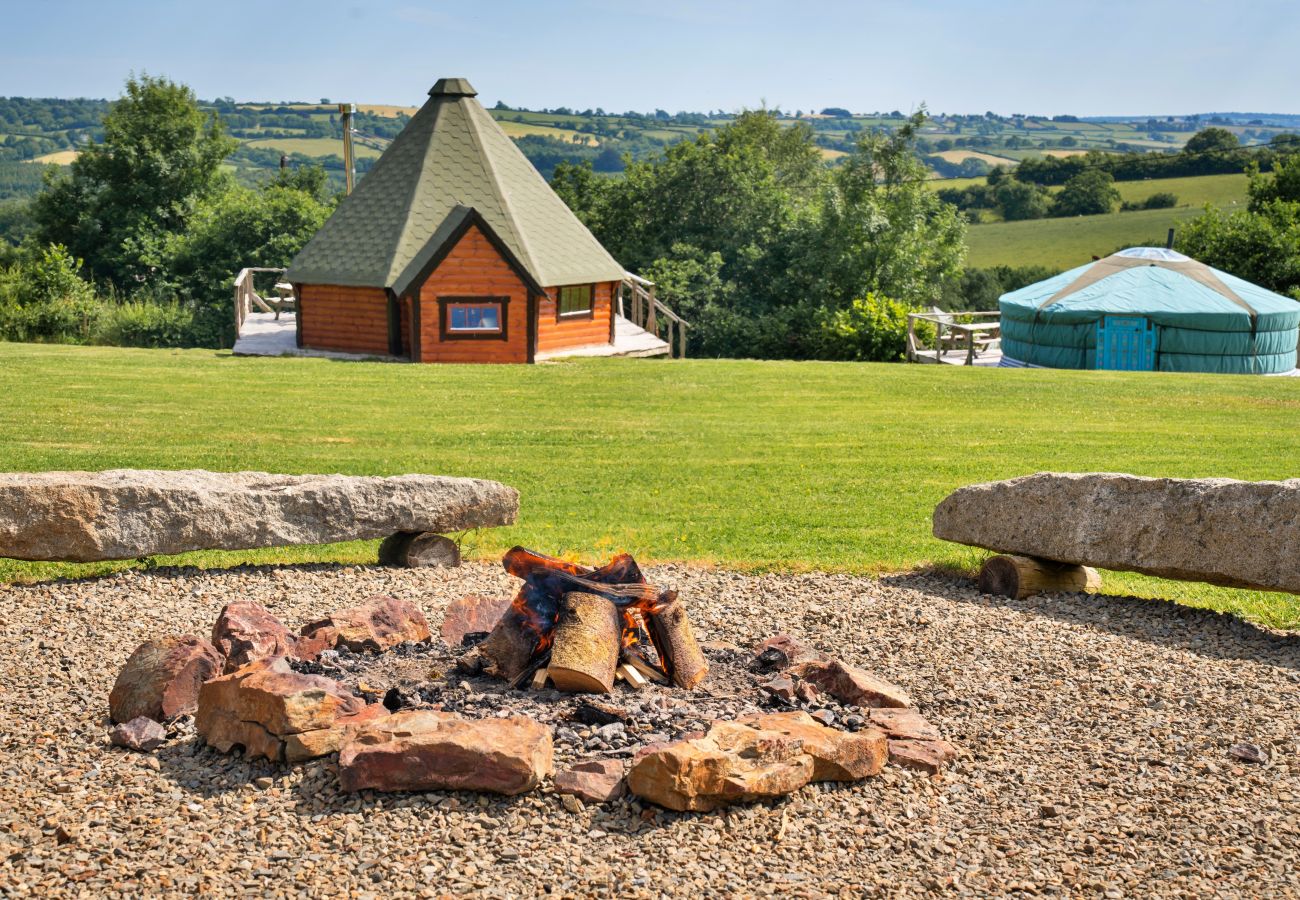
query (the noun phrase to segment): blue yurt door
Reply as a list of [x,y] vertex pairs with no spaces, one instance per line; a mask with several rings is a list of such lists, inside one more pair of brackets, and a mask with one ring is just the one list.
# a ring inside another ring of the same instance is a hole
[[1097,324],[1096,349],[1096,368],[1105,370],[1150,371],[1155,369],[1155,331],[1152,325],[1145,317],[1125,316],[1104,316]]

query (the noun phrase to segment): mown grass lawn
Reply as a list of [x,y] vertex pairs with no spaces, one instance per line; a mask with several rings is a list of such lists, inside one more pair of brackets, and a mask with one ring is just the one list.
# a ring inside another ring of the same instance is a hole
[[[12,470],[193,467],[360,474],[441,473],[500,479],[522,490],[519,525],[469,536],[468,552],[490,558],[515,542],[592,559],[623,548],[648,559],[705,561],[747,568],[836,570],[875,573],[935,565],[974,569],[982,554],[932,539],[928,519],[935,504],[958,485],[1045,470],[1110,470],[1156,475],[1273,479],[1293,476],[1300,414],[1300,379],[786,362],[593,360],[527,367],[419,366],[298,359],[245,359],[214,351],[158,351],[0,344],[0,468]],[[1300,627],[1298,599],[1108,573],[1106,589],[1230,610],[1278,627]],[[366,543],[233,554],[193,554],[182,560],[207,565],[244,561],[373,560],[375,544]],[[93,573],[112,566],[59,566],[0,561],[0,579]]]

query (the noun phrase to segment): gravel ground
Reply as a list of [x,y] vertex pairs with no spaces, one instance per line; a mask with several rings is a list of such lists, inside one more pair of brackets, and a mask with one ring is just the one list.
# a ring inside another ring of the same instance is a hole
[[[756,576],[682,567],[648,567],[652,581],[681,588],[699,637],[742,645],[783,630],[897,682],[964,755],[950,772],[934,778],[893,767],[859,785],[812,786],[782,802],[708,814],[658,813],[632,802],[568,809],[548,786],[523,797],[339,794],[330,758],[292,768],[220,755],[195,743],[189,723],[156,754],[130,753],[106,744],[106,698],[117,671],[138,641],[165,632],[206,633],[224,601],[257,599],[293,626],[380,591],[417,601],[436,626],[446,602],[468,592],[512,594],[511,579],[494,566],[472,565],[451,572],[324,567],[145,571],[80,582],[0,587],[0,893],[17,896],[128,896],[206,892],[220,895],[403,896],[873,895],[1298,896],[1296,865],[1300,847],[1300,640],[1215,614],[1129,598],[1059,595],[1018,602],[980,596],[966,583],[920,575],[875,581],[835,575]],[[1262,749],[1267,763],[1240,762],[1229,749],[1244,742]]]

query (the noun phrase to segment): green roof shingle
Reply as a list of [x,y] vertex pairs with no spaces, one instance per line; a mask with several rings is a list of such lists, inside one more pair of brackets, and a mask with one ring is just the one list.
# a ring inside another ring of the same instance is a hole
[[440,79],[430,92],[430,97],[337,210],[292,261],[285,278],[295,283],[385,287],[401,295],[411,290],[424,265],[438,254],[468,207],[477,212],[538,285],[549,286],[620,280],[624,271],[555,193],[518,148],[477,101],[474,90],[464,78]]

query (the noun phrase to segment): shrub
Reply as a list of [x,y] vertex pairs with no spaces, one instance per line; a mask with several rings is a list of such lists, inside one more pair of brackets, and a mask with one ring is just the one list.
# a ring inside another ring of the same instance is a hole
[[1133,211],[1149,209],[1163,209],[1176,207],[1178,200],[1177,195],[1171,192],[1158,192],[1140,201],[1124,201],[1121,206],[1121,211]]
[[898,361],[904,359],[906,354],[907,322],[908,306],[888,298],[869,293],[864,297],[853,301],[845,308],[824,312],[819,323],[817,357],[830,360],[863,361]]
[[70,343],[85,343],[94,332],[102,312],[102,305],[96,300],[93,287],[78,275],[80,260],[74,259],[62,245],[53,244],[41,249],[26,252],[17,263],[7,269],[0,280],[0,339],[16,341]]
[[105,306],[94,336],[94,343],[117,346],[153,348],[195,346],[192,334],[194,322],[194,310],[178,303],[127,302]]

